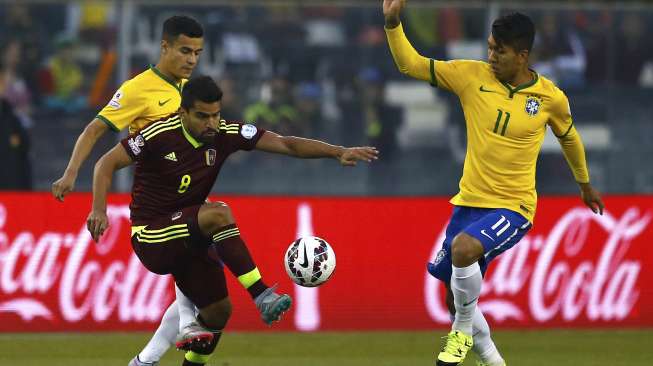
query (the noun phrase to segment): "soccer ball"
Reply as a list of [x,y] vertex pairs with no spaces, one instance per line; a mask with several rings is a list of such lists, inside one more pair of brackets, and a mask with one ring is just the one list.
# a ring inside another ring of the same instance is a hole
[[306,287],[315,287],[324,283],[329,280],[333,273],[336,265],[335,253],[329,244],[324,240],[318,237],[311,236],[307,236],[298,239],[291,243],[286,252],[284,260],[286,271],[289,277],[298,285]]

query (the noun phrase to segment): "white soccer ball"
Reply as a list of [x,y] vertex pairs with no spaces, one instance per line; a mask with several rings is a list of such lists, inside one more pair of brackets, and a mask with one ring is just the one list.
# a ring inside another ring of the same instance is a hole
[[327,282],[335,270],[336,262],[335,253],[329,244],[324,240],[318,237],[311,236],[307,236],[298,239],[291,243],[286,252],[284,259],[285,266],[287,274],[296,284],[306,287],[315,287]]

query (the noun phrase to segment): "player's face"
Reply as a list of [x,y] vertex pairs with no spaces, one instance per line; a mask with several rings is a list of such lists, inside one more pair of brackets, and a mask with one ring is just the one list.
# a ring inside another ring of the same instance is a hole
[[177,37],[171,44],[165,40],[162,41],[162,57],[169,72],[179,79],[185,78],[188,79],[192,73],[199,60],[199,57],[203,49],[203,38],[193,38],[182,34]]
[[527,51],[516,52],[513,48],[505,44],[499,45],[495,40],[491,34],[488,40],[488,61],[496,78],[502,82],[509,82],[513,80],[525,61],[527,61]]
[[210,143],[214,140],[215,136],[219,129],[220,114],[221,108],[221,102],[206,103],[201,101],[196,101],[193,107],[189,110],[181,109],[182,118],[189,133],[197,140],[206,143]]

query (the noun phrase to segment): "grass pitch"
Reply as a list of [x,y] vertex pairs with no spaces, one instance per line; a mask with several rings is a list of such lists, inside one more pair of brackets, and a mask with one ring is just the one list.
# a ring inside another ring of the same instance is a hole
[[[404,366],[433,365],[441,336],[445,335],[444,331],[432,332],[412,332],[284,333],[227,333],[223,336],[218,351],[209,364],[215,366]],[[611,330],[589,331],[567,330],[525,331],[497,331],[492,334],[510,366],[584,366],[653,365],[653,329],[639,330]],[[129,361],[149,339],[150,333],[62,333],[58,334],[8,333],[0,334],[0,365],[43,366],[115,366],[126,366]],[[182,353],[171,349],[161,362],[161,366],[181,365]],[[474,356],[470,354],[464,366],[474,366]]]

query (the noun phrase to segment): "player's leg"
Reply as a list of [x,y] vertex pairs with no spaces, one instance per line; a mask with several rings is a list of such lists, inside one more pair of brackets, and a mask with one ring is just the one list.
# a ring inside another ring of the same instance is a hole
[[464,229],[452,242],[451,249],[452,266],[451,289],[453,294],[456,313],[452,329],[447,338],[447,343],[444,350],[438,356],[438,365],[457,365],[464,360],[467,352],[473,345],[472,331],[473,325],[473,320],[481,290],[482,276],[490,260],[516,244],[530,228],[530,224],[521,214],[505,209],[497,209],[490,212]]
[[[448,292],[453,275],[452,255],[454,239],[459,237],[459,234],[468,226],[484,216],[486,214],[492,210],[488,209],[478,209],[460,206],[454,207],[452,215],[446,230],[446,235],[441,249],[434,262],[428,264],[427,269],[430,274],[442,281],[447,286]],[[464,359],[464,355],[471,347],[473,340],[471,336],[472,330],[469,331],[470,336],[466,337],[462,333],[451,331],[447,337],[447,340],[442,350],[438,355],[437,365],[456,365]],[[453,298],[448,296],[448,304],[451,314],[456,314]],[[457,354],[458,349],[464,351],[463,354]]]
[[291,296],[275,294],[274,287],[270,288],[263,282],[262,277],[246,245],[242,239],[238,228],[228,206],[220,201],[203,205],[200,209],[198,216],[199,229],[202,234],[212,238],[214,246],[221,260],[238,279],[241,284],[249,293],[254,300],[264,322],[269,324],[280,319],[281,315],[291,307]]
[[150,340],[142,351],[130,361],[128,366],[156,366],[161,358],[174,342],[177,332],[179,321],[177,303],[173,302],[167,309],[163,316],[161,323]]
[[478,307],[474,315],[473,324],[473,342],[474,342],[472,350],[478,357],[480,361],[478,365],[487,366],[506,366],[505,362],[492,339],[489,325],[488,324],[480,309]]
[[[473,345],[472,350],[479,358],[479,365],[484,366],[505,366],[505,363],[491,337],[489,325],[488,324],[479,307],[478,307],[473,319]],[[455,310],[453,296],[449,285],[445,284],[447,292],[446,299],[446,303],[451,315],[452,322],[455,320]]]
[[[159,274],[169,274],[186,254],[186,249],[185,241],[190,239],[189,221],[196,220],[200,205],[183,209],[181,218],[175,214],[154,220],[145,227],[134,233],[132,237],[132,247],[145,267],[152,272]],[[180,330],[180,312],[192,317],[191,323],[195,322],[194,307],[181,292],[177,292],[182,296],[169,307],[163,317],[160,325],[153,337],[140,354],[132,360],[133,365],[140,366],[138,362],[143,361],[147,365],[155,365],[174,342]],[[210,342],[213,337],[213,333],[201,327],[196,327],[185,332],[184,345],[196,342],[202,344]],[[186,308],[191,308],[190,313],[187,309],[185,314],[180,304],[185,304]]]
[[182,366],[200,366],[206,364],[215,350],[232,311],[231,303],[228,297],[227,287],[222,266],[216,266],[214,262],[209,259],[204,247],[203,251],[196,251],[192,260],[184,266],[180,266],[173,274],[179,288],[199,309],[198,321],[204,329],[211,331],[213,335],[211,342],[207,344],[194,344],[186,351]]
[[178,328],[179,332],[176,337],[175,342],[175,348],[182,350],[188,350],[196,343],[210,343],[213,337],[213,333],[207,330],[201,325],[196,317],[196,307],[184,294],[176,284],[175,286],[176,302],[177,302],[179,313],[179,320],[177,324],[175,324]]

